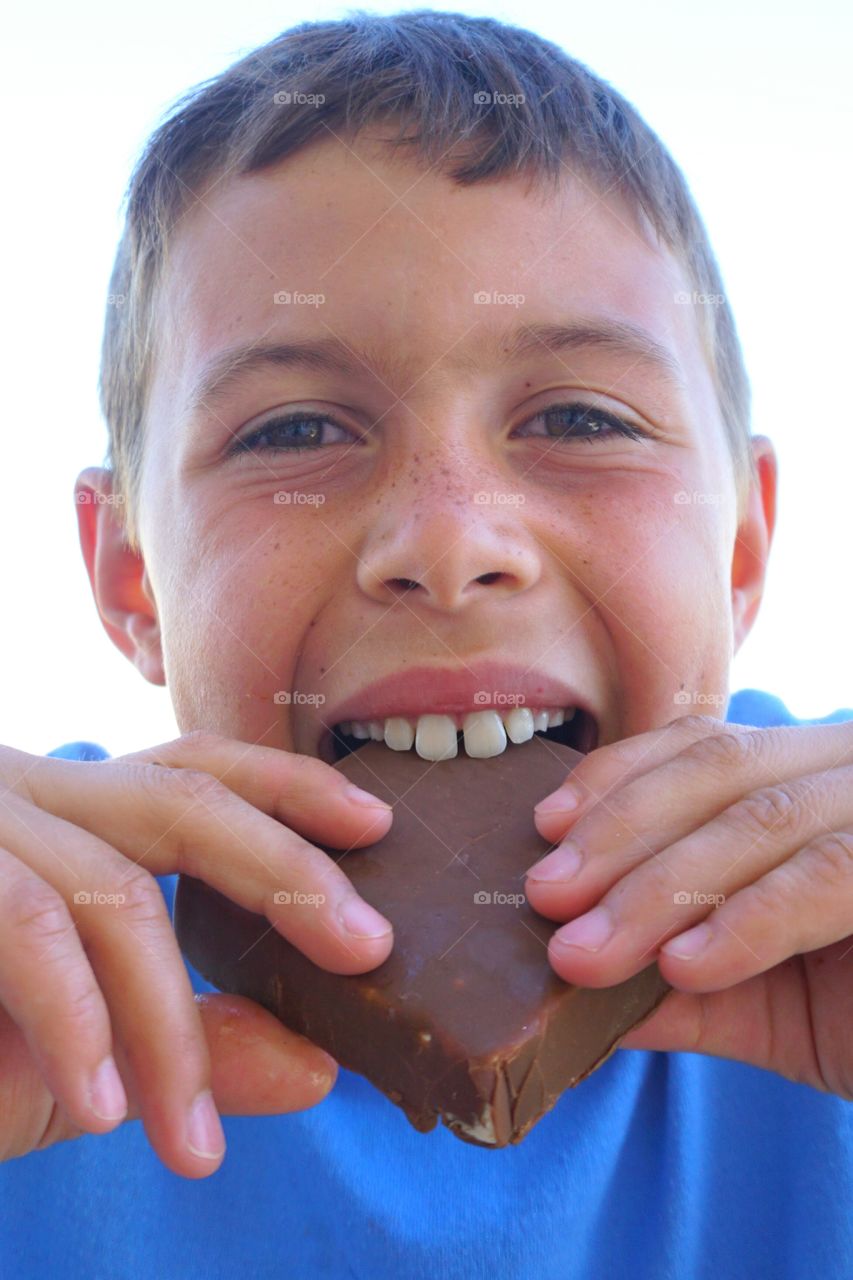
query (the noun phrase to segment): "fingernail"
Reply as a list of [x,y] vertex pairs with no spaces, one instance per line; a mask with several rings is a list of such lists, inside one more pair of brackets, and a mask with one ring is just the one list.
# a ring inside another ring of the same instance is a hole
[[342,903],[338,910],[339,919],[348,933],[357,938],[379,938],[391,932],[391,925],[364,900],[356,896],[350,896]]
[[311,1083],[315,1088],[328,1091],[336,1077],[338,1065],[334,1059],[324,1051],[318,1049],[318,1055],[323,1061],[324,1069],[310,1071],[309,1076]]
[[580,870],[583,860],[580,850],[570,842],[565,842],[531,867],[526,874],[528,879],[544,882],[566,882],[574,878]]
[[225,1147],[225,1139],[219,1116],[210,1090],[204,1090],[198,1096],[190,1108],[187,1131],[187,1145],[195,1155],[210,1159],[217,1159],[223,1154]]
[[571,812],[579,806],[581,798],[576,789],[569,786],[563,786],[534,806],[534,812],[541,814],[564,813]]
[[603,907],[599,907],[563,927],[554,935],[553,942],[559,946],[576,946],[589,951],[596,951],[608,941],[614,930],[614,920],[609,910]]
[[391,806],[377,797],[352,784],[348,784],[344,789],[344,795],[353,802],[363,806],[388,810]]
[[113,1057],[108,1055],[100,1064],[93,1075],[89,1090],[89,1100],[91,1109],[98,1118],[112,1121],[122,1118],[127,1112],[128,1106],[126,1094]]
[[708,944],[713,932],[710,926],[704,923],[663,944],[661,949],[663,953],[685,959],[691,959],[698,955]]

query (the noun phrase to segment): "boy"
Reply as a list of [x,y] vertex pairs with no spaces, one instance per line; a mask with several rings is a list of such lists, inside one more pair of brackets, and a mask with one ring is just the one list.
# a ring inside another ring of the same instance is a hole
[[[759,608],[775,517],[776,464],[771,442],[749,434],[749,386],[717,266],[683,179],[659,141],[617,93],[542,38],[491,20],[424,12],[299,25],[194,91],[153,135],[130,183],[127,229],[116,258],[102,360],[102,401],[110,432],[109,467],[85,469],[76,482],[81,541],[98,611],[110,637],[151,683],[168,683],[183,737],[114,761],[78,746],[43,759],[4,749],[0,857],[0,1128],[4,1271],[90,1275],[513,1276],[844,1274],[853,1243],[847,1207],[852,1186],[853,711],[800,723],[766,695],[728,696],[728,669]],[[392,925],[354,894],[342,866],[316,848],[361,849],[388,831],[391,811],[332,770],[339,726],[436,759],[452,747],[489,754],[506,747],[508,698],[532,713],[511,731],[522,740],[545,710],[588,733],[589,756],[534,818],[556,849],[525,881],[531,905],[560,924],[548,955],[559,976],[590,987],[618,983],[655,960],[675,991],[592,1078],[562,1098],[519,1147],[486,1153],[441,1131],[419,1136],[379,1094],[249,1002],[216,994],[182,963],[169,922],[176,872],[193,874],[260,914],[318,964],[342,974],[372,970],[393,947]],[[230,1117],[229,1160],[217,1111]]]

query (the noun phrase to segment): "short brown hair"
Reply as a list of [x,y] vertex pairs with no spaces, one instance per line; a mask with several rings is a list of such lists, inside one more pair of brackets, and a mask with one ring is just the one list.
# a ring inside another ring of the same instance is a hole
[[[147,401],[156,349],[154,318],[157,290],[164,273],[172,230],[208,184],[227,172],[238,175],[258,172],[327,134],[326,127],[353,137],[363,125],[396,119],[400,131],[388,141],[462,185],[525,173],[556,184],[565,177],[567,160],[602,191],[617,190],[682,262],[701,301],[694,306],[732,455],[741,512],[754,467],[750,445],[750,389],[738,336],[708,236],[683,175],[657,136],[622,95],[553,43],[527,30],[489,18],[421,9],[384,16],[356,10],[338,21],[301,22],[178,98],[149,139],[134,168],[125,195],[126,219],[109,286],[99,384],[101,407],[109,429],[107,464],[113,471],[129,544],[139,551],[137,513]],[[513,109],[493,109],[492,94],[515,94]]]

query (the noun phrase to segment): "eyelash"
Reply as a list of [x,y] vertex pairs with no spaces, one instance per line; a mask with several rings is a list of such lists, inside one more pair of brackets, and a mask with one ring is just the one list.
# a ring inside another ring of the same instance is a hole
[[[593,442],[618,436],[635,440],[647,438],[647,433],[621,418],[586,402],[574,401],[548,406],[521,425],[525,426],[549,414],[580,411],[580,422],[601,421],[611,428],[606,433],[598,432],[588,435],[566,435],[565,439]],[[309,412],[297,412],[273,418],[250,434],[236,441],[229,452],[233,454],[256,452],[262,437],[277,428],[299,423],[330,423],[339,430],[348,430],[329,415]],[[266,446],[284,452],[305,452],[328,447],[321,444],[291,446]],[[559,435],[540,437],[560,440]]]

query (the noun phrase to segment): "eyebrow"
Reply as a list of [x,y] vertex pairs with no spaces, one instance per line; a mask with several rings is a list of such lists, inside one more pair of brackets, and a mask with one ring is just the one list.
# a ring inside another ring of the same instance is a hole
[[[309,370],[362,378],[367,370],[387,382],[391,371],[387,361],[348,344],[336,335],[272,343],[251,343],[227,349],[216,356],[206,365],[187,401],[185,413],[191,420],[204,409],[214,409],[229,394],[255,374],[277,370]],[[630,322],[595,319],[578,319],[567,323],[526,323],[487,339],[493,356],[505,361],[520,362],[546,350],[555,354],[577,350],[598,348],[631,359],[632,366],[641,365],[660,377],[676,390],[685,391],[684,373],[673,353],[643,328]],[[481,362],[460,355],[455,361],[460,368],[473,370],[483,367]]]

